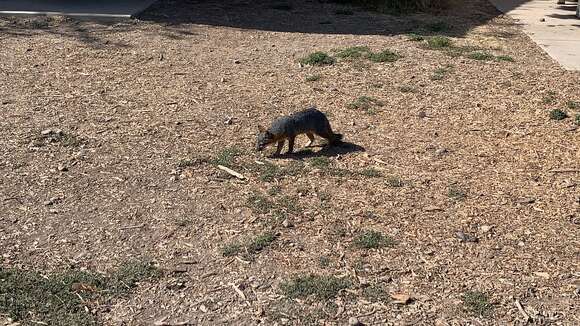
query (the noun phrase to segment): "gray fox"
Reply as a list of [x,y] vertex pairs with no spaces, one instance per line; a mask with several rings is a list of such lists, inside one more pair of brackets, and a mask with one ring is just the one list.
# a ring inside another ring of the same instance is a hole
[[315,134],[328,140],[330,146],[342,140],[343,135],[334,133],[325,114],[314,107],[286,116],[276,119],[268,129],[258,125],[259,133],[257,139],[256,150],[261,151],[269,144],[277,143],[277,149],[274,155],[279,155],[284,145],[286,139],[288,139],[288,153],[292,153],[296,136],[301,134],[305,134],[310,138],[306,147],[311,146],[314,140],[314,134]]

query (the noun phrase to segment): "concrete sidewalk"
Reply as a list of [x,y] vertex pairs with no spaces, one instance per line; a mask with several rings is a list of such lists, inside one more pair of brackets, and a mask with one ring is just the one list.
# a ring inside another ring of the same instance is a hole
[[565,5],[558,5],[556,0],[490,0],[499,10],[507,14],[518,21],[522,25],[525,32],[545,51],[555,60],[561,64],[565,69],[580,71],[580,19],[575,16],[577,6],[577,2],[569,2]]
[[0,14],[39,14],[58,15],[88,17],[118,18],[128,18],[150,6],[156,0],[95,0],[91,1],[87,0],[0,0]]

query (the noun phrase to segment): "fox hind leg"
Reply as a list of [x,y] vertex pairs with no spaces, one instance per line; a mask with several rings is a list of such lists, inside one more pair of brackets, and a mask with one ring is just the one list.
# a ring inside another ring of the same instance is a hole
[[311,147],[314,141],[315,140],[314,135],[313,133],[307,133],[306,135],[308,136],[309,140],[309,141],[306,145],[305,147]]
[[291,137],[290,139],[289,137],[288,152],[286,153],[290,154],[293,153],[295,138],[296,137]]

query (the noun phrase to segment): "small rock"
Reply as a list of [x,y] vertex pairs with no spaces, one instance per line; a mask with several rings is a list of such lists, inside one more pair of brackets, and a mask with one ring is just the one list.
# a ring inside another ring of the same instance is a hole
[[173,175],[174,176],[171,176],[169,180],[172,182],[178,181],[177,180],[177,176]]
[[282,225],[286,228],[292,227],[293,226],[291,222],[289,222],[286,218],[282,223]]
[[52,133],[52,130],[50,129],[46,129],[41,131],[41,135],[48,135]]
[[433,205],[429,206],[425,206],[423,210],[427,212],[440,211],[444,210],[443,209],[439,207],[435,206],[431,206]]
[[526,245],[525,244],[523,241],[519,241],[518,244],[518,246],[522,247]]
[[531,204],[535,202],[536,201],[535,198],[521,198],[516,201],[520,204]]
[[206,306],[202,304],[203,305],[199,305],[201,306],[199,307],[202,312],[207,313],[208,311],[207,307]]
[[231,125],[233,123],[233,119],[231,117],[227,117],[227,119],[223,122],[227,125]]
[[359,320],[357,317],[350,317],[348,321],[349,326],[361,326],[363,325]]
[[418,117],[421,118],[426,118],[427,116],[426,112],[422,110],[418,112]]
[[484,225],[480,227],[481,231],[484,233],[486,233],[490,231],[493,227],[494,226]]
[[435,153],[436,155],[440,157],[447,154],[448,153],[450,152],[445,148],[442,148],[438,149]]
[[541,22],[545,22],[545,18],[541,18],[540,21]]
[[475,236],[468,234],[467,234],[460,230],[456,232],[456,236],[463,242],[478,242],[478,238]]
[[234,64],[239,64],[242,62],[240,60],[236,59],[235,61],[234,59]]
[[68,167],[63,164],[59,164],[57,168],[58,171],[63,172],[68,171]]

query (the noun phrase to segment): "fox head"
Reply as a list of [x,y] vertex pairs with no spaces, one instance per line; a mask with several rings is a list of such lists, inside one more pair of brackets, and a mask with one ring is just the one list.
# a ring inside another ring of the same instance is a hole
[[268,145],[274,142],[275,142],[274,135],[271,133],[265,128],[261,126],[258,126],[259,132],[257,136],[257,140],[256,149],[257,151],[261,151]]

